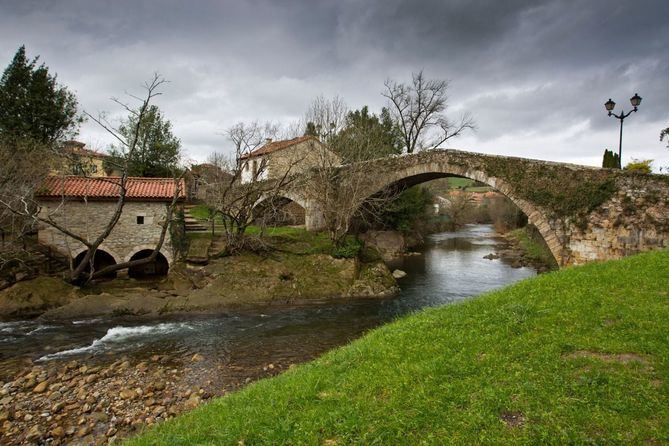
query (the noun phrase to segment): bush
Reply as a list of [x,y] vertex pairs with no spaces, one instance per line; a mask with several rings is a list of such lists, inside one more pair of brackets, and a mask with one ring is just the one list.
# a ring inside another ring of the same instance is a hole
[[340,246],[334,246],[331,255],[336,258],[353,258],[357,257],[363,247],[363,243],[361,241],[354,237],[349,236],[344,240]]
[[486,206],[490,220],[494,226],[496,231],[503,233],[516,228],[524,226],[527,222],[527,217],[511,200],[504,196],[500,196],[486,200]]
[[626,165],[624,169],[630,171],[632,171],[649,174],[652,173],[652,164],[653,160],[640,160],[634,159]]
[[407,232],[412,230],[416,222],[422,219],[426,214],[426,210],[431,206],[433,199],[432,195],[428,189],[424,187],[415,186],[405,190],[389,203],[383,212],[381,218],[383,225],[391,229]]

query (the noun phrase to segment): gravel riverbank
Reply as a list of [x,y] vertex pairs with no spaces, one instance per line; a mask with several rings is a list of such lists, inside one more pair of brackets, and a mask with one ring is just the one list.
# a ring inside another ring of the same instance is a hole
[[238,368],[210,360],[199,354],[182,358],[175,358],[164,355],[155,355],[147,360],[136,362],[125,357],[106,364],[83,360],[65,362],[29,363],[11,379],[0,383],[0,444],[7,445],[47,444],[52,445],[102,445],[137,433],[147,426],[153,425],[196,407],[210,398],[224,394],[257,379],[279,373],[291,364],[267,364],[251,370]]

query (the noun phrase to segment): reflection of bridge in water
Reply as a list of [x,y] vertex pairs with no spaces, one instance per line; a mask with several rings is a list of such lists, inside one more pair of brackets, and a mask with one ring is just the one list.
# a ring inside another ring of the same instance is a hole
[[[669,247],[669,179],[664,176],[520,158],[499,156],[452,150],[433,150],[415,154],[372,160],[364,163],[365,179],[363,196],[371,197],[389,188],[405,188],[436,179],[452,176],[469,178],[490,186],[506,196],[526,214],[529,222],[537,227],[560,266],[617,258],[651,249]],[[284,195],[305,209],[305,223],[308,230],[321,230],[324,223],[323,213],[310,193],[309,181],[314,181],[312,177]],[[352,167],[342,166],[344,172]]]

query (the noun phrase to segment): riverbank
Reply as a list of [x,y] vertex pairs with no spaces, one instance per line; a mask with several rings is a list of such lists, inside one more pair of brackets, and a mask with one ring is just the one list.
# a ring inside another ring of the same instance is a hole
[[0,317],[11,318],[39,317],[45,320],[77,319],[104,316],[154,316],[189,313],[215,313],[256,305],[294,304],[320,300],[341,299],[363,297],[387,297],[399,291],[396,282],[388,268],[380,259],[339,258],[317,251],[318,246],[305,242],[285,240],[272,249],[261,253],[246,252],[231,256],[212,257],[206,265],[175,264],[166,278],[145,281],[123,278],[97,283],[81,288],[71,286],[54,277],[40,277],[18,283],[0,292]]
[[542,237],[533,226],[529,225],[500,234],[502,241],[496,248],[495,252],[485,257],[491,260],[498,258],[515,268],[526,267],[531,267],[535,269],[540,273],[543,273],[559,269],[557,262]]
[[413,444],[471,443],[506,444],[554,443],[659,444],[669,441],[669,343],[666,336],[669,331],[669,251],[643,254],[617,261],[566,269],[529,280],[467,302],[429,310],[382,327],[347,346],[331,352],[312,363],[297,367],[273,379],[262,381],[166,423],[128,442],[132,445],[181,444]]
[[197,354],[182,357],[158,354],[144,360],[136,360],[126,357],[101,365],[89,360],[70,360],[55,368],[45,363],[35,363],[25,367],[24,371],[6,383],[0,381],[0,444],[27,444],[74,445],[107,444],[195,408],[212,397],[220,396],[260,378],[275,375],[288,369],[293,364],[268,363],[254,369],[238,370],[223,362]]

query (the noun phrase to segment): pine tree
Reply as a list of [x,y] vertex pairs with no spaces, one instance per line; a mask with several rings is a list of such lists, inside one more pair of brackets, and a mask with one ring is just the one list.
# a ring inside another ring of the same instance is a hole
[[7,140],[26,139],[48,145],[52,145],[76,134],[82,119],[77,110],[78,103],[75,95],[56,82],[56,76],[50,74],[45,64],[37,65],[39,56],[30,61],[26,55],[25,46],[21,46],[0,79],[0,136]]
[[620,168],[621,165],[619,155],[610,150],[606,149],[604,153],[602,167],[607,168]]
[[[181,141],[173,135],[171,122],[164,117],[157,106],[151,105],[147,110],[140,125],[137,145],[131,159],[128,160],[128,172],[129,176],[152,177],[171,177],[176,173],[181,156]],[[105,168],[110,171],[122,164],[126,155],[121,148],[114,147],[110,151],[110,157],[105,163]],[[119,131],[127,140],[131,139],[137,123],[137,117],[131,114],[119,127]]]
[[611,167],[612,159],[612,152],[607,149],[606,148],[603,157],[602,167],[605,168],[609,168]]

